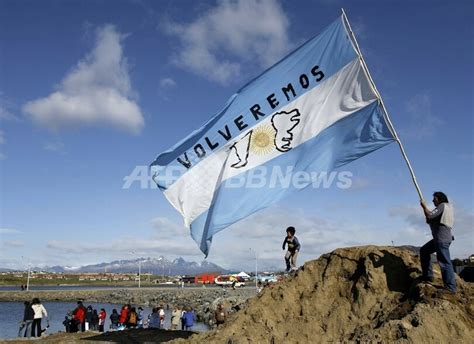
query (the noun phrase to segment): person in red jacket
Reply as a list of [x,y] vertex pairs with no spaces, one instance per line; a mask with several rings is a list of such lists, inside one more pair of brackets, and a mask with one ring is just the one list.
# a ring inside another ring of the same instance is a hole
[[107,314],[104,308],[101,308],[99,315],[99,332],[104,332],[104,326]]
[[124,305],[121,310],[119,321],[119,326],[126,325],[128,319],[129,311],[129,307],[128,305]]
[[74,330],[84,332],[85,330],[85,325],[86,309],[83,305],[81,301],[79,301],[78,300],[76,309],[73,312],[73,318],[75,325],[76,323],[76,329]]

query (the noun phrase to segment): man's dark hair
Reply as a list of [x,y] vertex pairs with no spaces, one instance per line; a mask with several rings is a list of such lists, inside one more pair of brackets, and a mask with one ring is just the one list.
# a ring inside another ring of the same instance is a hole
[[296,231],[294,227],[291,226],[287,228],[286,231],[287,232],[288,232],[293,235],[294,235]]
[[437,197],[441,204],[442,203],[449,203],[447,196],[443,192],[439,191],[433,193],[433,197]]

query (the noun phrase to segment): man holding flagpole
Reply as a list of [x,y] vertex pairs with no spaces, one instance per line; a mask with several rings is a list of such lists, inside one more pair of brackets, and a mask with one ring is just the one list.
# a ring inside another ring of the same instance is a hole
[[422,277],[425,282],[433,282],[433,273],[431,261],[431,254],[436,252],[437,259],[440,266],[445,289],[449,292],[454,294],[456,291],[456,283],[454,271],[450,256],[449,247],[454,237],[451,232],[454,221],[453,211],[452,206],[447,197],[443,192],[435,192],[433,195],[433,203],[436,208],[430,211],[423,199],[420,203],[427,221],[430,226],[433,238],[420,249],[420,256],[422,271]]

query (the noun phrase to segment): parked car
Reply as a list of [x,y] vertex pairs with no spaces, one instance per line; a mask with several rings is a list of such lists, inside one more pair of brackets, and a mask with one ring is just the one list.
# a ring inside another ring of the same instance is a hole
[[259,275],[257,279],[263,283],[268,282],[274,283],[278,282],[278,280],[277,276],[273,275]]
[[215,278],[215,283],[216,285],[220,285],[224,287],[227,286],[243,287],[245,286],[245,282],[242,278],[238,276],[220,275]]

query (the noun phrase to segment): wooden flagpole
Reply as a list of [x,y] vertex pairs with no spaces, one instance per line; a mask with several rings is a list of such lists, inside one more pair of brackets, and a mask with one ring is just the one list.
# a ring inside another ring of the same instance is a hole
[[421,201],[423,200],[423,196],[420,188],[417,182],[415,174],[410,162],[408,158],[402,143],[391,121],[384,103],[382,98],[379,92],[376,87],[374,82],[369,72],[368,68],[358,44],[354,33],[351,27],[347,16],[343,8],[341,8],[344,21],[345,22],[347,31],[351,38],[354,47],[360,59],[363,68],[377,96],[379,102],[383,110],[386,122],[396,141],[397,142],[403,157],[406,163],[412,178],[414,184]]

